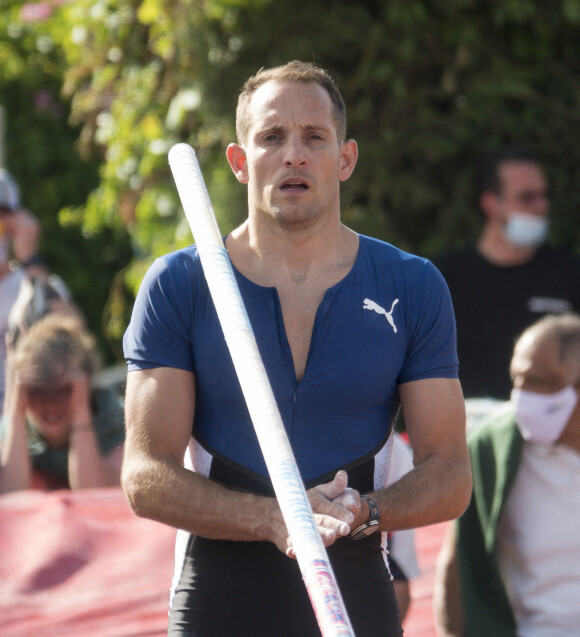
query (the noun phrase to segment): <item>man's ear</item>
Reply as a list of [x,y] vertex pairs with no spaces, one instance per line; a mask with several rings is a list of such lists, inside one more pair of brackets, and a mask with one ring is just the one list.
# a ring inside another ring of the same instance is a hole
[[501,212],[500,207],[499,196],[494,192],[490,190],[482,192],[479,198],[479,202],[480,208],[485,218],[492,220],[497,219]]
[[352,139],[346,141],[341,145],[340,152],[339,175],[340,181],[345,181],[349,179],[353,172],[358,158],[358,149],[356,141]]
[[226,155],[231,168],[235,176],[240,183],[248,184],[248,175],[245,149],[237,144],[232,143],[227,146]]

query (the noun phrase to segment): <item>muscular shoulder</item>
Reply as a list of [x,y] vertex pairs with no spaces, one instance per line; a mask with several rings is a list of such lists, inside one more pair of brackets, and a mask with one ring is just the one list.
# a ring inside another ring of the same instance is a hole
[[156,259],[146,273],[141,283],[137,297],[136,308],[145,300],[149,302],[154,301],[164,304],[175,304],[182,307],[185,300],[190,294],[194,294],[203,278],[203,274],[198,252],[196,246],[191,246],[165,255]]
[[209,293],[195,247],[190,247],[158,258],[145,274],[136,298],[131,319],[123,340],[125,356],[129,363],[129,370],[163,366],[168,366],[191,370],[192,366],[190,348],[191,332],[197,307],[205,302]]
[[438,277],[439,273],[431,261],[426,258],[407,252],[384,241],[364,236],[360,237],[360,258],[365,268],[370,272],[374,271],[383,273],[390,272],[393,277],[401,281],[406,280],[415,284],[422,278]]
[[371,258],[375,260],[387,263],[398,262],[421,263],[425,263],[426,259],[405,251],[385,241],[364,235],[360,235],[360,249],[363,255],[367,255]]
[[193,269],[197,269],[200,263],[199,253],[195,245],[190,246],[158,257],[153,263],[149,269],[146,276],[167,276],[168,273],[174,276],[185,275]]

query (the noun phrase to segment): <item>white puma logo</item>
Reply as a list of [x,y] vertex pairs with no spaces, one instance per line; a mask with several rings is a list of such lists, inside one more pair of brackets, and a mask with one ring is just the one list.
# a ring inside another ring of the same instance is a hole
[[394,331],[394,333],[397,333],[397,328],[394,322],[392,315],[395,305],[399,302],[398,298],[393,301],[390,311],[388,312],[383,308],[373,301],[367,298],[364,301],[363,309],[372,310],[379,314],[384,315]]

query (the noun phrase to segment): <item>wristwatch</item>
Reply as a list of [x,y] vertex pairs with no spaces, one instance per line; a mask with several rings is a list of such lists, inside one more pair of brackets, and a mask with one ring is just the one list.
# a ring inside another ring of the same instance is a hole
[[370,535],[378,529],[380,517],[380,513],[377,505],[375,501],[369,497],[361,494],[361,499],[366,501],[368,505],[370,513],[369,518],[362,524],[353,530],[350,535],[353,540],[359,540]]

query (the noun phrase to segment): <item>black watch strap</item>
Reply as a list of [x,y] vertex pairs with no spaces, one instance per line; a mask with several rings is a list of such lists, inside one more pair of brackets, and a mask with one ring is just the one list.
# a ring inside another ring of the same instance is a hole
[[370,511],[369,518],[362,524],[351,532],[351,536],[353,540],[359,540],[371,534],[376,531],[379,525],[380,516],[380,512],[376,503],[373,499],[365,495],[360,495],[361,499],[366,501]]

